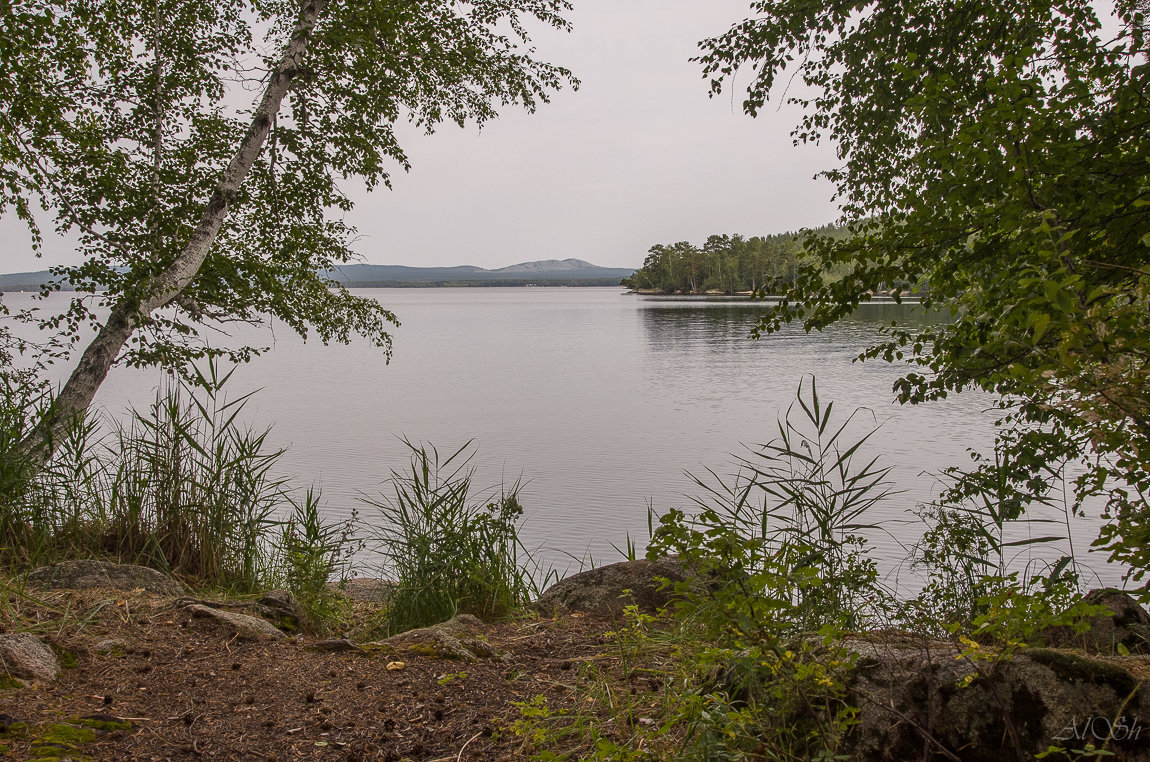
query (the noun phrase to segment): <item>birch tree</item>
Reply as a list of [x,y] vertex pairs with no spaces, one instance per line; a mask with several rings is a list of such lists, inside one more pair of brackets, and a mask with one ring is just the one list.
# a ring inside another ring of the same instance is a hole
[[[0,3],[0,213],[15,214],[27,224],[38,247],[44,224],[77,238],[84,264],[54,270],[58,280],[77,289],[68,309],[38,323],[75,344],[93,322],[97,329],[27,448],[41,461],[48,458],[67,424],[87,408],[113,364],[180,366],[215,353],[244,361],[260,350],[253,347],[210,347],[203,329],[224,322],[278,319],[303,336],[345,342],[358,334],[388,353],[394,314],[373,300],[358,297],[322,274],[352,258],[353,230],[341,218],[353,205],[345,191],[348,182],[387,186],[391,170],[410,168],[395,129],[408,122],[430,133],[443,123],[482,124],[510,105],[533,110],[559,88],[578,84],[567,70],[537,59],[528,31],[532,25],[566,30],[567,0],[207,0],[5,0]],[[110,310],[99,322],[92,301]]]

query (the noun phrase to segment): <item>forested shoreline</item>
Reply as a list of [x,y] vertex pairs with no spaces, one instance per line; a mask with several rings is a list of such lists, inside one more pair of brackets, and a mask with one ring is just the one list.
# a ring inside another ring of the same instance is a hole
[[[652,246],[641,268],[631,276],[621,280],[621,285],[634,291],[664,294],[753,294],[776,293],[794,281],[796,269],[807,255],[807,242],[815,238],[834,241],[844,239],[850,232],[845,228],[829,224],[818,228],[760,236],[716,234],[709,236],[701,246],[685,241]],[[824,271],[829,280],[838,280],[851,270],[852,262],[846,262]]]

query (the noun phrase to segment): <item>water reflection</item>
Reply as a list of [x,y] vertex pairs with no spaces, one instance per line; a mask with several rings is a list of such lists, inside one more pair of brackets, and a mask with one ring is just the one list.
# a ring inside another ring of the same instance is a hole
[[[642,318],[649,347],[655,351],[674,351],[675,346],[684,342],[710,345],[720,349],[734,343],[743,344],[764,315],[766,308],[762,303],[692,300],[673,302],[662,298],[641,301],[638,311]],[[858,344],[875,341],[881,338],[883,330],[894,322],[902,326],[916,329],[945,323],[948,317],[944,311],[936,310],[926,311],[920,305],[888,302],[870,302],[862,305],[852,314],[825,330],[825,335],[838,336],[843,343]],[[764,336],[762,341],[785,340],[807,335],[800,325],[789,325],[773,336]]]

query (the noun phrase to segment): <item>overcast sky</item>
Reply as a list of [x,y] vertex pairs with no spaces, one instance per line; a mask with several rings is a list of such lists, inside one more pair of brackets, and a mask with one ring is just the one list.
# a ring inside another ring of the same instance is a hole
[[[825,223],[837,217],[829,184],[811,176],[835,163],[830,146],[793,147],[789,133],[799,117],[795,109],[767,107],[756,120],[741,114],[739,94],[710,99],[698,65],[689,61],[700,38],[720,33],[746,16],[750,0],[575,0],[574,31],[568,35],[545,31],[537,40],[540,57],[571,69],[582,82],[579,92],[563,91],[533,115],[509,110],[481,131],[450,126],[431,137],[410,130],[403,136],[413,170],[393,175],[393,189],[355,195],[359,205],[349,219],[362,233],[356,247],[366,263],[423,266],[476,265],[493,269],[527,260],[577,258],[604,266],[638,267],[652,244],[685,240],[700,242],[713,233],[770,234]],[[66,242],[52,241],[39,261],[28,252],[27,237],[13,218],[0,219],[0,272],[28,271],[79,260]]]

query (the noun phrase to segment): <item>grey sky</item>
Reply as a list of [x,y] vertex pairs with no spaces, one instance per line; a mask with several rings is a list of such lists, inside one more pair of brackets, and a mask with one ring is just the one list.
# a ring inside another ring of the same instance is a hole
[[[755,121],[741,113],[738,94],[710,100],[698,65],[689,62],[699,39],[716,34],[747,15],[749,0],[575,0],[574,30],[569,36],[545,30],[536,41],[541,57],[571,69],[583,81],[579,92],[564,91],[533,115],[510,110],[480,131],[449,126],[430,138],[409,130],[403,139],[414,169],[393,175],[394,190],[356,195],[358,206],[349,219],[362,233],[356,248],[369,263],[423,266],[475,265],[493,268],[528,260],[575,257],[605,266],[638,267],[651,244],[684,240],[700,242],[712,233],[766,234],[829,222],[836,216],[828,183],[811,178],[836,160],[829,146],[793,148],[789,134],[799,116],[794,109],[769,107]],[[0,272],[26,271],[78,260],[66,242],[53,241],[40,261],[28,254],[27,238],[13,218],[0,220]]]

